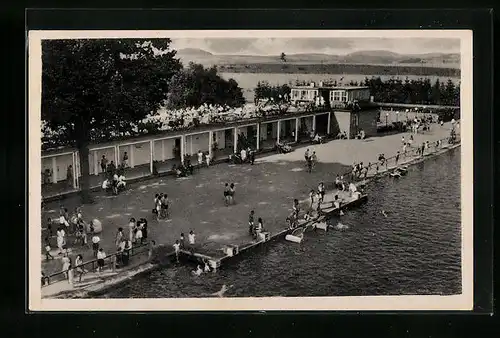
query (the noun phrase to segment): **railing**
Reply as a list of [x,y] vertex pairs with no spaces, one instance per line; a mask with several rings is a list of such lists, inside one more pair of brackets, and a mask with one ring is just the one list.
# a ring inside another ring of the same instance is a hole
[[[42,287],[44,287],[56,283],[68,280],[67,274],[69,269],[68,269],[43,277],[45,283],[42,283]],[[88,272],[97,272],[97,263],[98,259],[94,259],[86,262],[80,265],[72,267],[73,273],[73,280],[77,280],[79,277],[77,270],[77,268],[81,268]],[[103,270],[107,269],[111,271],[115,271],[117,262],[123,253],[124,252],[119,251],[108,255],[104,258],[104,265]],[[128,253],[128,258],[141,254],[145,253],[149,251],[149,241],[135,246],[134,245],[129,249],[123,251]]]

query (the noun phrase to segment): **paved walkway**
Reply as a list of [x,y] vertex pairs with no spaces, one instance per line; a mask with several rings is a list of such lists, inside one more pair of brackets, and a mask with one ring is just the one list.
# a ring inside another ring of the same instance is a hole
[[[276,154],[257,159],[255,165],[236,165],[222,164],[197,170],[193,176],[179,179],[167,177],[130,185],[129,189],[117,196],[108,196],[102,193],[95,193],[96,204],[82,206],[84,218],[88,220],[98,218],[103,224],[103,231],[100,235],[102,248],[108,253],[114,252],[114,237],[118,227],[123,227],[127,236],[129,217],[137,218],[144,217],[148,219],[148,236],[159,244],[171,245],[183,233],[187,236],[190,230],[195,231],[198,250],[212,253],[217,252],[226,244],[240,245],[251,241],[248,232],[248,212],[254,208],[256,219],[262,217],[265,228],[273,233],[285,228],[285,217],[291,213],[293,198],[305,199],[311,189],[316,189],[319,182],[323,180],[328,187],[334,180],[336,174],[347,172],[354,161],[367,163],[376,161],[379,153],[384,153],[388,158],[401,149],[401,133],[387,136],[374,137],[366,140],[335,140],[321,145],[307,146],[312,151],[316,151],[319,161],[312,173],[308,173],[304,164],[304,153],[306,146],[287,154]],[[161,192],[167,193],[172,202],[171,219],[157,221],[152,213],[154,195]],[[72,197],[60,202],[48,202],[42,211],[43,221],[50,217],[56,217],[60,206],[63,205],[71,211],[80,204],[78,197]],[[443,126],[433,125],[430,133],[416,135],[414,144],[419,144],[427,140],[431,142],[447,137],[450,132],[450,124]],[[225,206],[223,199],[224,182],[236,184],[235,205]],[[51,261],[42,265],[42,269],[48,273],[61,270],[60,261]],[[78,252],[83,252],[85,261],[92,259],[91,249],[74,248],[73,259]],[[404,134],[407,140],[410,134]]]

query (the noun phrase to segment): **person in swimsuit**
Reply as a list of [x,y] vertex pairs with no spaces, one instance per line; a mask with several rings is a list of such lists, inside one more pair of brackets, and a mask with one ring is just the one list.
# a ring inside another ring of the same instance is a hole
[[224,197],[225,205],[227,206],[229,205],[229,201],[230,197],[229,198],[230,191],[229,184],[227,183],[225,183],[224,193]]
[[249,216],[248,220],[249,228],[249,234],[253,235],[254,223],[254,210],[251,210]]
[[234,204],[235,185],[233,184],[235,183],[231,183],[229,190],[229,198],[230,204]]
[[314,202],[314,198],[315,194],[314,189],[311,189],[310,194],[309,192],[310,203],[310,207],[312,210]]
[[323,203],[324,199],[325,192],[324,183],[322,182],[320,182],[318,186],[318,193],[320,198],[318,202],[319,204],[322,203]]
[[176,240],[174,244],[173,245],[174,250],[176,259],[176,262],[179,263],[180,244],[179,240]]

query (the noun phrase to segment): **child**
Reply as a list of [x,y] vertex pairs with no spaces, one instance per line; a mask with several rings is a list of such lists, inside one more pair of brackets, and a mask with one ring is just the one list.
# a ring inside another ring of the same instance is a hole
[[185,248],[185,240],[184,233],[181,233],[180,236],[180,248],[183,249]]
[[158,213],[157,206],[158,204],[159,194],[155,194],[154,201],[154,205],[152,211],[152,213],[157,215]]
[[179,263],[180,244],[179,240],[176,240],[174,244],[173,245],[174,250],[176,259],[176,262]]
[[313,208],[314,200],[315,193],[313,189],[311,189],[309,194],[310,200],[310,206],[311,210]]
[[249,213],[249,218],[248,222],[249,226],[249,234],[253,234],[254,222],[254,210],[251,210],[250,215]]
[[45,252],[46,260],[54,259],[50,252],[51,250],[50,242],[48,237],[46,237],[45,240]]
[[103,249],[101,247],[97,253],[97,257],[98,271],[99,273],[102,272],[102,271],[104,267],[104,260],[106,257],[106,255]]
[[234,204],[235,185],[233,184],[235,183],[231,183],[229,190],[229,192],[230,204]]
[[229,184],[227,183],[225,183],[224,193],[224,197],[225,205],[227,206],[229,205],[229,201],[230,197],[229,198],[230,191]]
[[323,203],[324,199],[325,192],[324,183],[322,182],[320,182],[318,186],[318,189],[319,199],[318,203]]

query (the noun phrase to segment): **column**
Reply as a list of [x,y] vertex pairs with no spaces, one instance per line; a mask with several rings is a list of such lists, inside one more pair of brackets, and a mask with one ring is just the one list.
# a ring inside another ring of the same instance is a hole
[[234,138],[234,143],[233,145],[235,154],[237,152],[237,148],[238,134],[238,127],[235,127],[234,130],[234,136],[233,134]]
[[256,136],[257,137],[256,144],[256,150],[258,151],[260,148],[260,123],[257,123],[257,127]]
[[74,151],[72,154],[72,162],[73,180],[73,188],[77,189],[77,177],[78,171],[77,173],[76,158],[76,154]]
[[298,134],[299,128],[300,118],[296,118],[295,123],[295,142],[298,142]]
[[312,129],[314,132],[315,134],[316,132],[316,115],[313,115],[312,128]]
[[181,140],[180,144],[181,142],[180,157],[180,158],[182,164],[184,160],[185,148],[185,136],[183,135],[181,135]]
[[93,155],[94,161],[94,175],[98,175],[99,173],[99,159],[97,150],[94,151],[94,157]]
[[209,157],[211,160],[212,156],[213,139],[213,132],[211,129],[209,132]]
[[161,160],[164,161],[165,161],[165,152],[164,141],[166,140],[162,140],[160,141],[161,143],[161,152],[162,152],[161,156]]
[[281,123],[281,120],[278,120],[277,123],[277,142],[281,141],[280,140]]
[[150,143],[150,172],[153,173],[153,165],[154,155],[153,157],[154,143],[152,139],[149,143]]
[[130,168],[134,168],[135,165],[134,160],[134,147],[133,145],[129,145],[129,162]]
[[76,185],[78,188],[79,184],[79,177],[81,174],[81,166],[79,157],[79,153],[77,150],[75,154],[76,172]]
[[330,134],[331,117],[331,112],[328,112],[328,119],[327,130],[327,134]]
[[114,155],[115,165],[118,166],[120,162],[119,154],[119,150],[118,146],[114,146]]
[[52,158],[52,179],[53,183],[57,183],[57,167],[56,156],[55,156],[53,157]]

